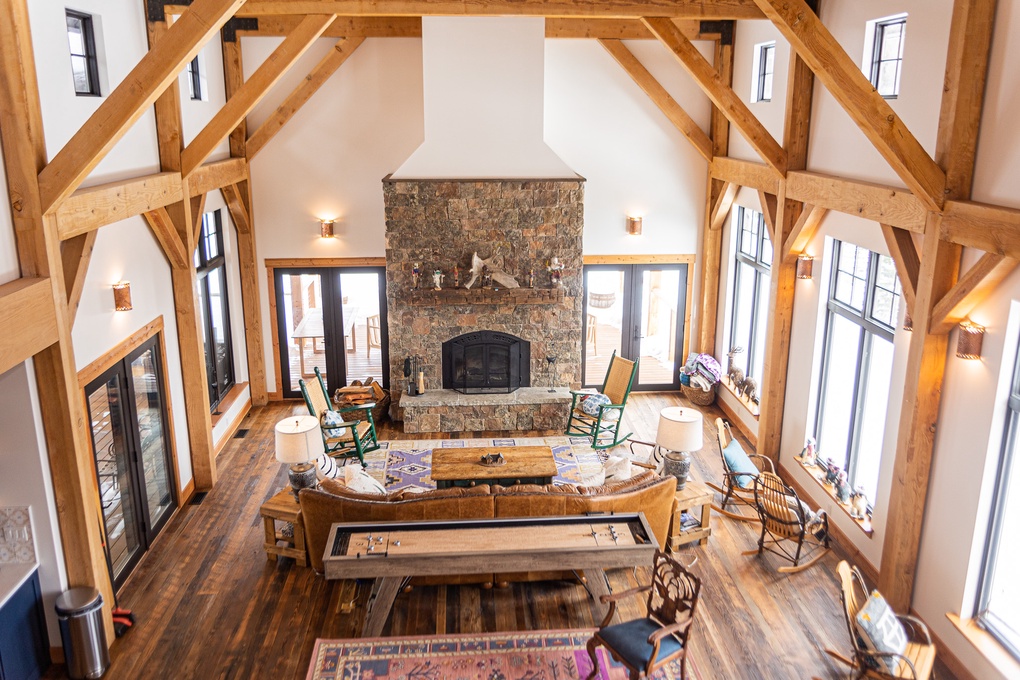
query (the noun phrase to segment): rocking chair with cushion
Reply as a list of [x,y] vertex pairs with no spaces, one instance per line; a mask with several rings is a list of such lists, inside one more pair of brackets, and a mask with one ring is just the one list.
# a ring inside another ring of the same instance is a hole
[[[715,422],[717,431],[717,437],[723,468],[722,486],[709,482],[705,482],[709,487],[723,496],[720,506],[712,505],[713,509],[727,517],[742,521],[757,521],[759,518],[754,496],[754,481],[760,471],[775,472],[772,460],[762,455],[745,453],[739,442],[732,437],[729,423],[718,417]],[[727,505],[750,508],[750,511],[736,512],[727,509]]]
[[357,457],[365,468],[364,453],[379,449],[372,410],[374,403],[361,404],[335,409],[330,401],[325,383],[318,367],[314,369],[316,380],[307,384],[302,378],[298,382],[310,414],[319,419],[325,452],[335,458]]
[[[613,658],[627,667],[631,679],[643,678],[651,675],[659,668],[672,661],[680,661],[680,678],[686,678],[686,653],[702,582],[671,556],[661,551],[655,551],[652,584],[601,597],[601,601],[610,605],[607,615],[587,645],[593,667],[588,679],[594,678],[599,672],[596,650],[599,645],[605,646]],[[647,591],[646,617],[609,626],[615,614],[618,600]]]
[[853,658],[849,659],[834,650],[825,650],[830,656],[851,667],[851,678],[873,678],[881,680],[927,680],[934,677],[934,667],[936,648],[924,623],[912,616],[896,615],[876,590],[869,594],[863,577],[857,567],[852,567],[844,560],[836,566],[841,582],[841,600],[853,650]]
[[760,555],[766,550],[792,562],[792,566],[779,567],[778,571],[784,573],[799,572],[813,565],[829,552],[829,543],[827,515],[823,512],[814,513],[798,498],[794,488],[787,486],[777,475],[763,470],[754,481],[755,502],[762,527],[757,549],[743,553]]
[[589,391],[571,391],[572,401],[568,423],[565,433],[568,436],[583,436],[589,438],[593,449],[604,449],[613,447],[627,440],[632,433],[621,436],[620,430],[624,409],[638,369],[638,360],[631,361],[617,356],[615,350],[611,357],[605,380],[599,392],[594,394]]

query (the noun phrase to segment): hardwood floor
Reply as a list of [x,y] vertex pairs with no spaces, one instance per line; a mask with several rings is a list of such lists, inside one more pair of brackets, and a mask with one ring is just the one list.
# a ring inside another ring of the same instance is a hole
[[[218,458],[219,482],[199,504],[185,506],[177,513],[119,593],[119,605],[134,610],[138,623],[112,646],[112,665],[105,678],[303,678],[307,670],[315,638],[358,637],[369,585],[327,581],[290,559],[266,560],[259,506],[287,483],[285,470],[273,457],[273,425],[286,414],[303,412],[304,404],[291,402],[253,409],[242,425],[248,436],[230,441]],[[834,553],[804,573],[779,575],[775,559],[742,556],[757,540],[756,526],[713,516],[710,542],[681,552],[685,561],[698,557],[692,570],[705,580],[692,639],[692,654],[705,680],[823,678],[844,678],[847,673],[824,655],[826,646],[849,652],[834,570],[839,557]],[[583,587],[565,582],[546,582],[486,590],[476,586],[421,587],[399,595],[384,634],[391,635],[587,627],[598,625]],[[632,394],[624,418],[640,439],[653,440],[660,408],[684,401],[678,394]],[[711,426],[717,411],[705,407],[705,446],[694,460],[695,479],[717,478],[719,461]],[[609,572],[614,591],[638,585],[631,570]],[[410,439],[397,426],[386,424],[379,429],[381,439]],[[641,606],[636,597],[624,607],[624,617],[637,616]],[[638,581],[648,582],[646,570],[638,570]],[[497,433],[463,433],[467,436],[492,436]],[[62,677],[57,666],[46,677]],[[939,677],[952,678],[943,667]],[[354,600],[350,613],[341,609]]]

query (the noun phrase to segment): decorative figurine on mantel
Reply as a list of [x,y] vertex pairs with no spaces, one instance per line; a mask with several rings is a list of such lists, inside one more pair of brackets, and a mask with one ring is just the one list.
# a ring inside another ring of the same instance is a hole
[[441,285],[445,278],[445,274],[443,273],[441,269],[435,269],[432,276],[433,280],[433,286],[434,290],[438,291],[442,289]]
[[416,290],[420,288],[421,266],[419,262],[414,262],[413,264],[412,273],[413,289]]
[[528,275],[528,288],[535,288],[535,277],[534,268],[530,268]]
[[469,290],[477,279],[487,274],[495,281],[502,286],[506,288],[518,288],[519,285],[516,280],[502,269],[503,265],[503,260],[501,256],[495,255],[483,261],[475,251],[472,256],[471,277],[464,287]]
[[459,266],[455,264],[452,271],[453,288],[458,288],[460,285],[460,273]]
[[562,272],[565,267],[565,265],[558,260],[557,256],[552,257],[547,266],[547,270],[550,273],[552,286],[562,286]]

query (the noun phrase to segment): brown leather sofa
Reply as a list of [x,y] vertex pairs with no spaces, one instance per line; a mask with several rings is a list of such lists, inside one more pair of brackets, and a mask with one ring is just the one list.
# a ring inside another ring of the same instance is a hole
[[[330,479],[322,480],[320,489],[303,489],[300,493],[301,512],[312,566],[317,572],[323,572],[323,557],[330,528],[335,522],[352,522],[475,519],[569,515],[578,515],[586,513],[643,512],[661,548],[665,547],[675,492],[675,480],[645,472],[627,480],[594,487],[567,485],[519,485],[508,487],[483,485],[467,488],[454,488],[415,493],[404,491],[380,496],[355,493],[339,482]],[[498,580],[520,580],[514,575],[501,575]]]

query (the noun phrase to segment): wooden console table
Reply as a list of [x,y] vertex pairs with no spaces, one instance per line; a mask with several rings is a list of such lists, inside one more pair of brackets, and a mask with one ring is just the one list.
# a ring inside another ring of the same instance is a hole
[[584,570],[588,578],[586,586],[602,615],[606,609],[599,597],[611,593],[604,569],[652,565],[657,542],[642,513],[633,514],[476,520],[355,523],[339,523],[332,526],[323,558],[326,579],[374,578],[362,635],[366,637],[380,636],[403,579],[414,576],[488,573],[497,570],[510,572]]
[[[432,467],[430,475],[439,489],[457,486],[473,486],[477,483],[498,484],[502,486],[510,486],[516,484],[551,484],[558,470],[550,446],[509,446],[498,447],[435,448],[432,452]],[[482,455],[502,454],[505,459],[504,465],[494,466],[481,465]]]
[[[264,547],[269,559],[276,560],[278,556],[293,557],[299,566],[307,566],[307,551],[299,503],[289,487],[282,490],[261,506],[260,513],[263,519],[265,536]],[[276,521],[289,522],[293,528],[293,535],[289,536],[276,529]],[[282,541],[286,545],[279,545]]]
[[[706,544],[711,533],[710,521],[713,492],[708,488],[701,484],[688,480],[683,490],[678,490],[675,495],[669,535],[668,546],[671,551],[675,550],[681,546],[696,540],[702,545]],[[700,517],[698,524],[683,528],[681,517],[685,512],[696,517]]]

